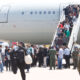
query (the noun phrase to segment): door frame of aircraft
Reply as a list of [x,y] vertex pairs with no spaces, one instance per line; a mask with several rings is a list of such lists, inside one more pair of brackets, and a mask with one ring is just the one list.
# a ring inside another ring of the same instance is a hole
[[8,23],[8,13],[9,15],[10,6],[2,6],[0,9],[0,23]]

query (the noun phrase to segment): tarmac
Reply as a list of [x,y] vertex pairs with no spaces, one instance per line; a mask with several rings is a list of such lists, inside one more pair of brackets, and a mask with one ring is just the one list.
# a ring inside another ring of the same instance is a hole
[[[34,68],[31,68],[29,73],[26,73],[26,79],[27,80],[80,80],[80,76],[77,70],[78,69],[74,70],[72,68],[68,69],[63,69],[59,70],[59,69],[54,70],[53,68],[53,70],[49,70],[49,67],[45,68],[41,67],[43,68],[36,67],[32,67]],[[5,68],[3,73],[0,73],[0,80],[22,80],[21,77],[19,69],[17,73],[18,74],[14,74],[10,71],[8,71],[6,72]],[[24,71],[26,72],[26,70]]]

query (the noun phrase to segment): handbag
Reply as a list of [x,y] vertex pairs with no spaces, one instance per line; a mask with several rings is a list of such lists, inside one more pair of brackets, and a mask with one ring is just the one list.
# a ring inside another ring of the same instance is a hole
[[32,57],[28,54],[27,56],[26,54],[24,60],[26,64],[32,64],[33,60],[32,62]]
[[62,64],[66,64],[66,63],[65,59],[62,59]]

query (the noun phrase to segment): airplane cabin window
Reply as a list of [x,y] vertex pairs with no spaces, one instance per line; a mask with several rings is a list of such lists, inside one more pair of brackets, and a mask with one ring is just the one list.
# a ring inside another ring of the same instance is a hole
[[44,11],[44,14],[46,14],[46,11]]
[[35,11],[35,14],[37,14],[37,11]]
[[31,10],[30,14],[32,15],[33,13]]
[[[49,12],[45,11],[41,12],[43,11],[41,11],[37,12],[39,11],[35,11],[34,14],[40,14],[41,16],[42,13],[45,14],[55,14],[55,11],[47,11]],[[33,12],[33,11],[31,11],[30,13],[32,16]],[[24,15],[24,12],[21,13]]]
[[51,14],[51,11],[48,11],[48,14]]
[[39,10],[39,14],[42,14],[41,10],[40,12]]
[[20,13],[23,15],[24,15],[24,12]]
[[55,11],[51,12],[54,14],[55,14]]

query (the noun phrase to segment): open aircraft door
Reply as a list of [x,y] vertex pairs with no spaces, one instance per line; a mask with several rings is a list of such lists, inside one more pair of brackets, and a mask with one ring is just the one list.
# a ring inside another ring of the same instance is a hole
[[3,6],[1,7],[0,8],[0,23],[8,23],[8,16],[9,10],[9,6]]
[[60,4],[60,21],[65,20],[65,17],[64,10],[62,10],[68,6],[70,5],[68,4],[67,4],[63,3],[65,4]]

